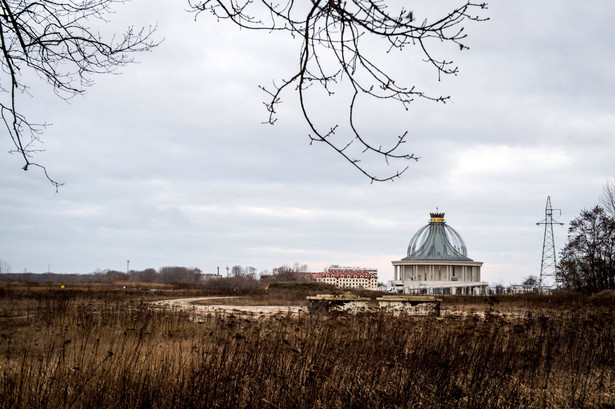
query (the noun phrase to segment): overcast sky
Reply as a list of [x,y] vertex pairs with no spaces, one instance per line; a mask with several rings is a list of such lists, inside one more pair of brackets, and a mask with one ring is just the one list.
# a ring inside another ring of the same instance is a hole
[[[195,21],[182,2],[136,0],[119,7],[106,29],[119,32],[127,25],[145,26],[158,23],[157,37],[165,41],[151,52],[137,56],[139,63],[121,69],[121,74],[95,78],[96,84],[83,96],[65,103],[36,82],[23,102],[32,121],[53,123],[43,134],[45,151],[35,158],[46,165],[53,178],[66,183],[57,193],[38,171],[22,172],[20,157],[6,153],[13,147],[4,130],[1,137],[0,220],[0,257],[16,272],[88,273],[106,269],[141,269],[175,265],[199,268],[208,274],[234,265],[253,266],[259,271],[298,262],[315,271],[336,264],[378,268],[381,282],[392,278],[391,261],[405,257],[409,240],[437,207],[466,242],[470,259],[483,262],[483,279],[492,283],[519,283],[526,275],[539,275],[544,227],[535,224],[543,219],[547,195],[562,213],[558,220],[567,224],[554,227],[557,253],[566,242],[567,225],[582,209],[595,206],[606,181],[615,179],[615,27],[609,17],[615,15],[614,1],[526,0],[491,2],[485,14],[491,21],[467,25],[469,51],[453,50],[445,57],[459,64],[460,75],[437,82],[437,73],[411,61],[418,55],[400,56],[395,68],[422,89],[451,95],[453,101],[447,105],[418,101],[405,110],[378,103],[365,103],[360,117],[366,132],[389,138],[408,130],[407,148],[422,158],[394,183],[372,183],[325,146],[309,145],[308,130],[297,109],[296,94],[286,93],[276,126],[262,125],[268,115],[263,105],[266,95],[257,87],[288,76],[297,65],[298,44],[272,34],[247,32],[204,15]],[[324,113],[336,113],[337,102],[324,98],[314,102]],[[382,169],[375,159],[365,165]],[[421,18],[419,3],[413,13]]]

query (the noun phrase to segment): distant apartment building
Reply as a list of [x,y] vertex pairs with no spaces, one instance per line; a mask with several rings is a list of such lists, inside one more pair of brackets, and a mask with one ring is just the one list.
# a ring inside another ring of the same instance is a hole
[[336,265],[332,265],[324,270],[323,272],[312,273],[312,276],[315,281],[334,285],[340,288],[347,288],[351,289],[360,288],[372,290],[377,290],[378,284],[377,269],[354,267],[347,267]]

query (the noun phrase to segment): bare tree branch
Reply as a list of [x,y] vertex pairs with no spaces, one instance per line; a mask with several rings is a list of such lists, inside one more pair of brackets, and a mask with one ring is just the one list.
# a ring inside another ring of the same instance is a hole
[[156,27],[136,30],[131,27],[118,38],[114,38],[109,41],[102,38],[101,34],[89,27],[94,20],[105,21],[114,3],[122,3],[127,0],[35,1],[11,0],[0,0],[0,47],[1,51],[0,66],[3,75],[0,81],[0,113],[15,147],[12,152],[22,156],[25,170],[33,166],[40,168],[56,189],[63,184],[51,179],[45,167],[33,161],[33,154],[39,151],[40,134],[47,124],[32,124],[20,111],[17,100],[19,95],[27,91],[28,87],[24,80],[26,72],[33,72],[46,81],[60,98],[67,99],[82,93],[92,84],[91,75],[110,72],[133,61],[128,54],[148,50],[157,45],[150,39]]
[[612,181],[608,180],[605,184],[602,194],[600,198],[600,202],[603,206],[605,210],[610,216],[615,218],[615,180]]
[[[260,86],[269,96],[266,106],[269,125],[276,122],[276,108],[281,102],[281,94],[292,86],[297,93],[303,116],[310,129],[310,142],[323,142],[373,181],[384,181],[397,179],[408,167],[404,162],[417,160],[416,155],[403,151],[408,133],[392,138],[390,146],[385,147],[359,132],[355,118],[357,99],[364,96],[380,100],[394,100],[406,107],[416,99],[445,103],[449,96],[430,95],[410,85],[403,85],[386,70],[379,59],[369,55],[363,41],[384,40],[384,52],[403,51],[412,45],[419,49],[425,61],[437,71],[438,80],[443,75],[456,75],[459,69],[451,61],[437,57],[430,50],[431,40],[454,45],[461,50],[467,49],[463,24],[468,21],[481,21],[488,20],[473,12],[486,9],[486,3],[476,3],[466,0],[460,0],[460,5],[432,21],[426,19],[421,23],[415,22],[415,13],[404,8],[392,8],[392,0],[312,0],[308,2],[291,0],[275,3],[270,0],[189,0],[189,6],[198,16],[205,11],[219,20],[229,20],[243,29],[285,32],[301,43],[297,72],[271,89]],[[313,84],[319,85],[330,96],[334,94],[332,87],[346,80],[350,87],[348,123],[351,133],[340,138],[334,138],[338,125],[321,127],[307,102],[307,94]],[[349,150],[354,141],[359,147],[360,154],[377,154],[388,164],[392,161],[401,162],[401,168],[388,175],[378,176],[369,171]]]

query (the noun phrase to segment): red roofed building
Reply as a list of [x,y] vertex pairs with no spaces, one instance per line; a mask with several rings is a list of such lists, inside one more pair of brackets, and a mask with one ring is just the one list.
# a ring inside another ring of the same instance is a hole
[[312,273],[312,277],[316,281],[334,285],[340,288],[360,288],[372,290],[376,290],[378,285],[377,270],[357,267],[351,267],[331,266],[322,272]]

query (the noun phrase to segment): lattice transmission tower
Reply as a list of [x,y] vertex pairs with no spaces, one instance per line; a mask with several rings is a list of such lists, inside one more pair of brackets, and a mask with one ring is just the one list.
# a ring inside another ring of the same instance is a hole
[[561,216],[561,209],[553,209],[551,205],[550,195],[547,198],[545,210],[545,219],[535,224],[539,225],[544,224],[545,226],[543,243],[542,256],[539,280],[539,292],[542,293],[545,288],[550,288],[552,284],[546,285],[545,283],[547,278],[551,279],[550,283],[555,282],[556,258],[556,253],[553,230],[553,224],[563,225],[563,223],[553,220],[553,215],[554,211],[558,211]]

